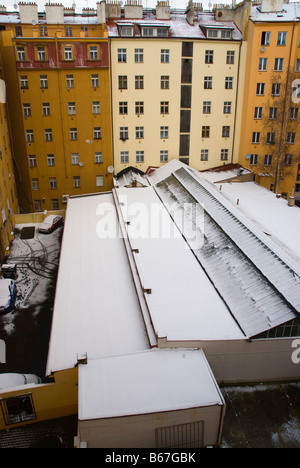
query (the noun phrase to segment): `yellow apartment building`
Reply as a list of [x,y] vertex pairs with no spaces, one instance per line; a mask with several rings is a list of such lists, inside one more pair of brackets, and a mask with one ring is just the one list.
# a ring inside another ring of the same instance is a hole
[[284,4],[280,1],[272,2],[265,0],[260,4],[252,6],[248,27],[248,48],[246,64],[244,98],[241,136],[239,154],[239,164],[249,168],[256,174],[256,182],[286,198],[293,196],[300,202],[300,151],[299,100],[297,91],[300,75],[300,54],[299,41],[300,37],[299,20],[300,5],[298,3]]
[[14,137],[16,141],[20,141],[17,154],[21,173],[19,181],[20,189],[20,204],[27,211],[38,211],[64,209],[69,195],[111,190],[112,184],[112,162],[109,63],[108,42],[105,25],[102,19],[102,6],[98,5],[98,10],[85,9],[78,19],[73,9],[66,9],[60,4],[46,4],[44,13],[39,13],[37,5],[33,3],[20,3],[20,14],[9,15],[9,21],[3,13],[0,18],[6,28],[2,32],[2,44],[11,73],[14,69],[10,91],[11,102],[10,111]]
[[237,103],[239,96],[241,76],[240,67],[242,50],[242,34],[232,21],[217,21],[213,13],[204,13],[200,5],[190,2],[187,12],[171,10],[168,2],[158,2],[156,10],[143,9],[142,4],[128,1],[125,6],[106,4],[106,21],[110,43],[113,141],[114,165],[116,173],[131,165],[145,172],[151,166],[157,167],[172,159],[177,158],[197,169],[202,170],[237,161],[238,153],[235,143],[239,138],[239,125]]
[[1,214],[0,219],[0,262],[2,263],[5,257],[9,255],[9,251],[14,225],[13,216],[18,210],[18,202],[16,190],[13,159],[12,154],[11,138],[9,122],[7,110],[6,93],[6,84],[3,78],[3,74],[1,60],[0,62],[0,210]]

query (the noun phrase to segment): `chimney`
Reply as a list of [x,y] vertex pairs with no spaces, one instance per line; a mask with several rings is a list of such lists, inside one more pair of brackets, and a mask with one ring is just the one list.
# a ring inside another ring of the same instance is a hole
[[49,3],[45,5],[46,16],[46,20],[48,24],[64,24],[64,6],[61,4],[51,4]]
[[6,6],[2,5],[0,5],[0,13],[6,13],[7,11],[7,10]]
[[21,24],[32,24],[34,25],[38,23],[38,8],[36,3],[29,3],[21,2],[20,4],[19,2],[20,20]]
[[125,6],[124,5],[125,18],[128,19],[142,19],[143,17],[143,7],[139,0],[127,0],[127,2]]
[[98,24],[101,24],[106,23],[106,4],[105,0],[98,3],[97,4],[97,18]]
[[169,1],[167,0],[165,1],[158,1],[156,8],[156,16],[157,20],[169,20],[170,18],[170,8]]
[[194,23],[194,18],[195,10],[193,2],[193,0],[189,0],[189,3],[186,12],[186,16],[187,22],[191,25],[195,24]]
[[261,5],[261,11],[262,13],[277,12],[282,12],[283,8],[283,0],[262,0]]
[[105,7],[105,12],[106,18],[121,18],[121,2],[117,0],[108,0],[108,2]]

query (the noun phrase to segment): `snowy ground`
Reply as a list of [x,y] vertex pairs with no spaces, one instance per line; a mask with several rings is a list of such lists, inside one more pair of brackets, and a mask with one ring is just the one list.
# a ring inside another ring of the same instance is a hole
[[[0,338],[7,343],[7,363],[0,366],[0,372],[20,371],[24,372],[41,373],[45,364],[48,346],[48,338],[51,327],[52,312],[62,232],[62,227],[47,235],[38,233],[38,224],[29,224],[35,228],[35,236],[30,239],[21,239],[22,227],[28,227],[28,225],[15,225],[15,237],[7,263],[17,264],[17,277],[16,281],[17,293],[14,310],[10,313],[0,316]],[[39,376],[44,379],[44,374]],[[31,370],[31,360],[33,366]]]

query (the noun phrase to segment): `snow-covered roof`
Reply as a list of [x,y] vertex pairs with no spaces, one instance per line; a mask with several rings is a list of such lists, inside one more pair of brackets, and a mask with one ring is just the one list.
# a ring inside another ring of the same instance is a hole
[[[200,173],[177,161],[169,164],[147,177],[153,183],[162,201],[166,206],[171,203],[173,212],[184,213],[185,207],[195,201],[204,205],[204,244],[199,248],[194,249],[194,253],[247,337],[251,337],[296,317],[300,309],[300,262],[270,236],[270,232],[263,231],[257,222],[252,222],[256,212],[251,218],[223,196],[223,188],[220,192],[215,185],[205,180]],[[299,232],[300,220],[298,208],[293,207],[295,222],[298,227],[295,231],[295,235]],[[288,224],[291,213],[286,201],[284,223]],[[277,216],[277,199],[273,193],[273,216]],[[282,222],[277,221],[277,227]],[[270,204],[266,209],[270,209]]]
[[202,350],[174,349],[170,350],[155,349],[148,351],[127,355],[104,358],[89,361],[87,365],[80,365],[79,370],[79,398],[78,419],[82,420],[152,413],[216,405],[224,405],[224,401]]
[[282,11],[268,12],[262,12],[260,5],[253,6],[250,15],[250,19],[255,22],[290,22],[299,21],[300,17],[300,2],[292,2],[290,3],[284,3],[283,6]]

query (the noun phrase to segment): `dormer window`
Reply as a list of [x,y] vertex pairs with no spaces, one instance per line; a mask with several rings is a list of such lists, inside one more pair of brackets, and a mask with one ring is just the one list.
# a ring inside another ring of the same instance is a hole
[[169,26],[163,25],[145,25],[141,24],[141,35],[144,37],[168,37],[168,32]]
[[133,25],[122,25],[120,28],[120,33],[122,37],[132,37],[134,34],[134,30]]
[[216,27],[202,26],[202,28],[207,38],[218,39],[224,39],[229,40],[227,39],[232,39],[232,32],[233,28],[227,27]]

